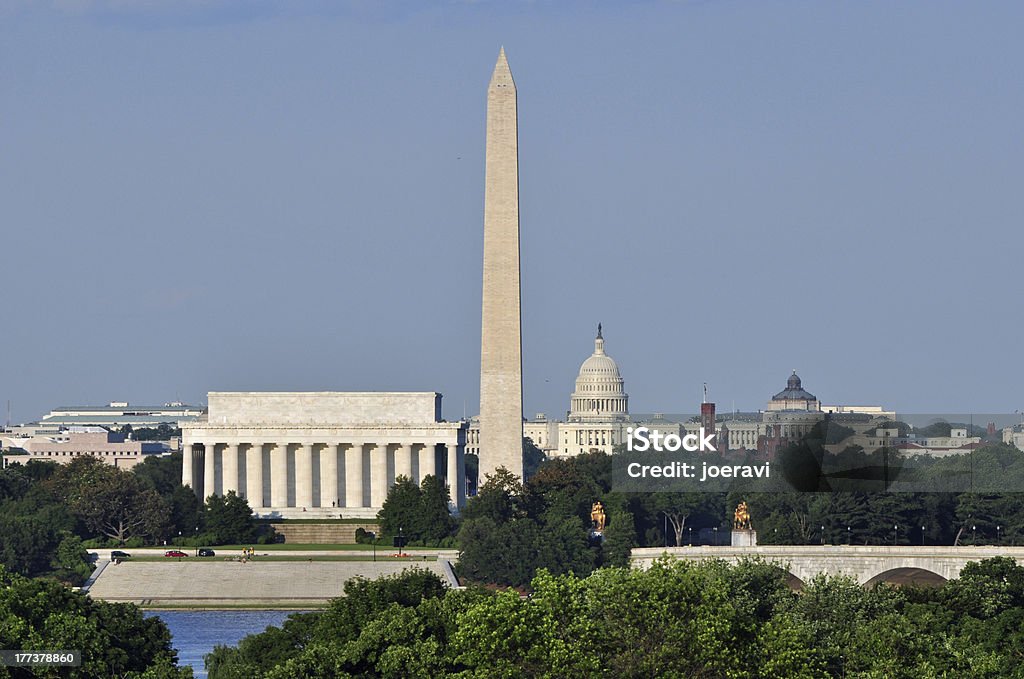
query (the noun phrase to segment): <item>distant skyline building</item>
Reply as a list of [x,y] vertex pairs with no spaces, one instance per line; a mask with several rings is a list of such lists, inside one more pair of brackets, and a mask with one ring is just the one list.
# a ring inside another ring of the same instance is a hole
[[61,406],[53,409],[41,418],[40,424],[62,427],[91,426],[113,427],[117,428],[129,425],[134,428],[143,427],[154,427],[164,424],[180,427],[182,423],[193,421],[205,414],[204,407],[188,405],[177,401],[166,403],[161,406],[151,405],[133,405],[126,401],[113,401],[104,406],[87,405],[77,406]]
[[[142,462],[147,458],[167,454],[171,447],[163,442],[150,442],[134,441],[124,435],[111,432],[101,426],[76,426],[70,428],[51,431],[41,430],[31,433],[10,432],[0,438],[0,447],[4,452],[4,466],[11,463],[22,464],[35,460],[67,464],[80,457],[93,457],[109,465],[129,469]],[[29,427],[20,427],[17,429],[32,429]]]
[[523,417],[520,256],[517,107],[517,92],[503,47],[501,49],[488,87],[487,100],[483,268],[480,383],[480,481],[503,466],[518,477],[523,478]]

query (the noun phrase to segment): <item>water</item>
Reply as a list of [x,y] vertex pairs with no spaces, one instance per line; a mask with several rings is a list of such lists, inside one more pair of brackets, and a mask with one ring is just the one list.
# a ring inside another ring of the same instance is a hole
[[245,636],[263,631],[269,626],[280,626],[293,611],[271,610],[223,610],[219,611],[147,611],[146,616],[156,616],[163,620],[172,634],[172,644],[177,651],[179,664],[192,666],[196,677],[207,678],[203,657],[217,645],[235,645]]

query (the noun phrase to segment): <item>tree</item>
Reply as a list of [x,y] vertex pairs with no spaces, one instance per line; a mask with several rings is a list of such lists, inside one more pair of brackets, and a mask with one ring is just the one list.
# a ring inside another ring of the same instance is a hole
[[84,546],[82,541],[78,536],[68,535],[61,540],[57,547],[51,560],[51,565],[62,578],[72,582],[77,585],[82,585],[92,572],[92,566],[90,562],[88,553]]
[[637,535],[633,515],[623,503],[608,505],[608,523],[603,535],[602,548],[602,553],[605,565],[621,567],[629,567],[631,550],[638,545]]
[[674,545],[684,545],[683,535],[691,516],[710,511],[714,502],[722,498],[717,494],[694,492],[656,492],[647,496],[645,503],[647,510],[653,514],[665,517],[674,533]]
[[400,528],[407,535],[412,538],[418,526],[418,513],[420,509],[421,492],[419,487],[409,478],[403,475],[396,478],[395,482],[389,489],[385,500],[377,516],[380,521],[381,531],[386,536],[398,535]]
[[39,519],[29,516],[0,516],[0,564],[11,572],[26,576],[34,576],[44,574],[50,570],[53,556],[60,542],[60,536],[49,526]]
[[178,485],[167,500],[169,504],[169,520],[170,526],[169,535],[183,534],[188,535],[201,523],[203,507],[196,495],[190,487]]
[[65,466],[56,476],[55,480],[60,492],[74,513],[80,517],[88,528],[122,544],[131,537],[155,537],[168,531],[170,509],[162,497],[145,482],[133,473],[110,466],[92,457],[82,457]]
[[528,437],[524,437],[523,442],[523,458],[524,482],[529,480],[547,458],[544,452],[533,443],[532,439]]
[[207,498],[203,518],[204,531],[210,536],[214,544],[243,544],[255,541],[258,536],[258,528],[252,515],[252,511],[246,500],[238,496],[235,491],[231,490],[225,495],[212,495]]
[[[82,666],[74,669],[73,676],[86,679],[116,677],[160,677],[164,679],[185,679],[193,675],[189,669],[176,667],[177,657],[171,645],[171,637],[164,623],[157,617],[145,617],[140,609],[130,604],[114,604],[96,601],[87,596],[73,592],[61,584],[51,580],[29,579],[6,572],[0,567],[0,644],[5,648],[31,650],[58,649],[79,649],[82,653]],[[55,672],[39,676],[72,676]],[[0,676],[5,676],[1,667]]]
[[449,510],[450,497],[447,487],[439,477],[432,475],[427,475],[422,481],[420,487],[420,505],[417,520],[414,524],[420,540],[428,542],[437,543],[453,536],[456,526],[456,522]]
[[[281,627],[270,627],[265,632],[247,637],[234,648],[219,646],[206,658],[210,679],[246,679],[253,677],[281,678],[335,676],[441,676],[436,641],[433,645],[433,654],[427,647],[417,647],[415,654],[408,651],[407,646],[415,646],[419,637],[430,637],[434,632],[443,639],[445,623],[437,620],[446,616],[435,607],[429,608],[430,614],[420,614],[418,609],[445,596],[444,584],[436,574],[414,568],[393,576],[371,580],[356,578],[345,583],[345,596],[333,600],[324,612],[292,615]],[[432,671],[409,671],[427,656],[433,657]]]
[[487,476],[477,495],[469,499],[462,511],[462,516],[465,520],[486,517],[496,522],[506,521],[517,515],[525,514],[524,499],[524,489],[520,479],[503,467],[499,467],[494,474]]
[[182,486],[182,473],[183,455],[179,451],[168,456],[149,456],[141,463],[132,468],[133,472],[140,478],[146,481],[152,488],[165,497],[169,496],[178,488]]
[[591,475],[574,458],[553,460],[546,463],[531,477],[526,487],[529,497],[528,504],[531,512],[537,515],[547,512],[551,512],[560,516],[575,516],[589,522],[592,504],[603,496],[602,489]]

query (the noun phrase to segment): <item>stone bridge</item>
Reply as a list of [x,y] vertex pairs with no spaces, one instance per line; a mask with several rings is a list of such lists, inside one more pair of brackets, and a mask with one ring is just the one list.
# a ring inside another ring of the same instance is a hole
[[959,576],[961,569],[969,562],[1000,556],[1010,556],[1024,564],[1024,547],[968,546],[825,546],[777,546],[731,547],[702,546],[659,548],[636,548],[631,551],[631,565],[636,568],[648,568],[654,560],[664,557],[697,561],[713,559],[735,562],[744,558],[755,558],[776,564],[788,573],[790,586],[798,588],[819,573],[850,575],[864,586],[872,586],[878,583],[936,585]]

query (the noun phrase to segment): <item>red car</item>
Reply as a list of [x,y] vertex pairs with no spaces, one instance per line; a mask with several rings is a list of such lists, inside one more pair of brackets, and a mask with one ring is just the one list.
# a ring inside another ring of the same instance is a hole
[[170,550],[165,552],[164,557],[175,557],[179,558],[188,556],[187,554],[181,551],[177,550]]

